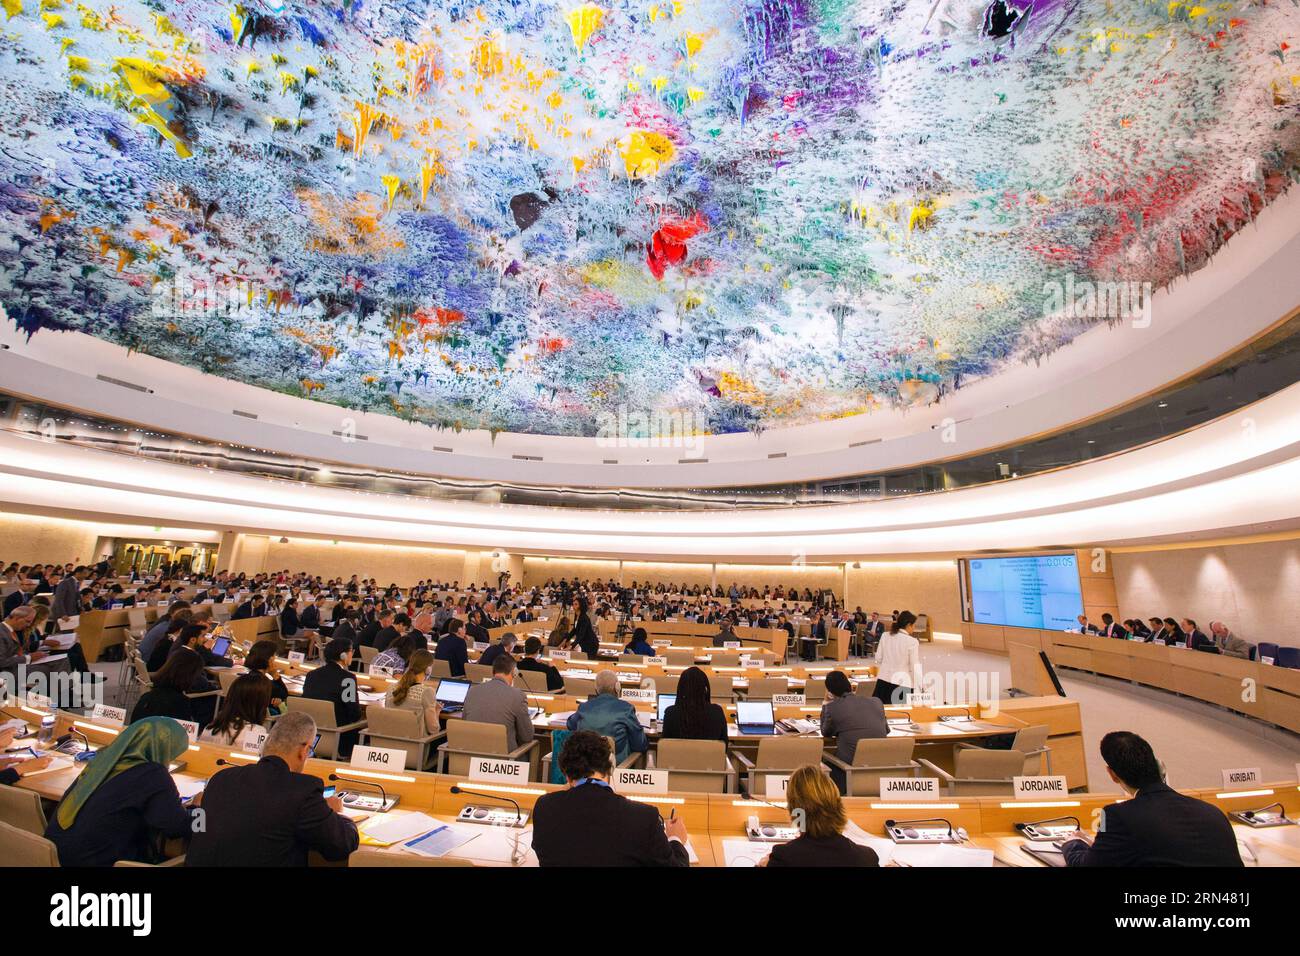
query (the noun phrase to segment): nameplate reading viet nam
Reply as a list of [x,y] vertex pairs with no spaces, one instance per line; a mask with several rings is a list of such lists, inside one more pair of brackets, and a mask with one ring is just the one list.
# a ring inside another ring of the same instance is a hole
[[880,787],[880,795],[882,799],[929,800],[937,800],[939,796],[938,778],[892,777],[881,777],[879,781]]
[[479,781],[499,783],[528,784],[530,765],[528,761],[514,761],[488,757],[474,757],[470,759],[468,776],[471,781]]
[[633,702],[655,702],[657,698],[657,693],[656,689],[625,688],[620,691],[620,699]]
[[916,707],[927,706],[936,706],[936,702],[934,693],[913,693],[908,696],[907,700],[908,706]]
[[617,791],[625,791],[647,793],[667,793],[669,772],[665,770],[655,770],[628,768],[619,768],[614,771],[613,788]]
[[405,767],[406,751],[399,749],[389,749],[364,746],[355,746],[351,755],[350,766],[357,768],[404,771]]
[[1241,789],[1255,787],[1261,782],[1262,776],[1260,768],[1239,768],[1235,769],[1222,769],[1223,788],[1228,789]]
[[772,698],[772,702],[774,706],[803,706],[806,702],[806,697],[802,694],[774,694]]
[[1013,776],[1014,798],[1018,800],[1034,800],[1048,798],[1063,798],[1068,797],[1068,788],[1065,776]]

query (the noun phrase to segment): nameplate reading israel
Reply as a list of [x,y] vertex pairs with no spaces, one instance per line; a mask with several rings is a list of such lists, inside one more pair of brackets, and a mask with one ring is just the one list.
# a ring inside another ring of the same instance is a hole
[[904,777],[900,778],[882,777],[880,781],[880,795],[882,799],[889,798],[911,800],[937,800],[939,796],[938,778],[924,778]]
[[1049,798],[1064,798],[1068,796],[1068,788],[1065,776],[1013,776],[1014,798],[1018,800],[1031,800]]
[[652,702],[656,701],[657,695],[656,689],[625,688],[620,691],[620,699],[633,702]]
[[648,793],[668,793],[668,771],[628,768],[615,769],[613,787],[617,791],[630,791]]
[[405,771],[406,751],[399,749],[391,749],[363,746],[355,746],[350,761],[351,767],[371,769],[401,771]]
[[1254,787],[1261,782],[1262,776],[1260,768],[1239,768],[1235,769],[1222,769],[1223,788],[1228,789],[1240,789]]
[[806,697],[802,694],[774,694],[772,698],[772,702],[774,706],[803,706],[806,702]]
[[528,761],[514,761],[489,757],[474,757],[470,759],[468,776],[471,781],[479,781],[501,783],[526,784],[529,778],[530,765]]

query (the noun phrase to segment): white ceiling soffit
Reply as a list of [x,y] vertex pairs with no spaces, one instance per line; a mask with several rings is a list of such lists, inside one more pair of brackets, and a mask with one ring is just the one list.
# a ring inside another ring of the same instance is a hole
[[1152,446],[1056,472],[940,494],[819,508],[687,513],[608,512],[443,502],[315,487],[167,464],[0,433],[0,471],[6,509],[35,513],[367,541],[495,549],[523,553],[679,560],[833,560],[869,556],[918,555],[994,549],[1147,542],[1230,533],[1287,530],[1300,524],[1300,434],[1300,387],[1299,383],[1239,413]]
[[1266,209],[1255,223],[1233,238],[1208,267],[1154,296],[1150,323],[1101,324],[1038,363],[1016,365],[957,391],[938,405],[901,412],[893,410],[763,433],[702,436],[683,447],[655,448],[612,447],[595,439],[482,432],[453,433],[284,395],[202,373],[78,333],[40,333],[28,341],[6,320],[0,322],[0,378],[5,388],[30,397],[162,430],[319,460],[411,473],[481,480],[599,488],[705,488],[791,482],[888,471],[1010,444],[1093,416],[1144,395],[1234,350],[1293,311],[1300,300],[1300,190],[1292,190]]

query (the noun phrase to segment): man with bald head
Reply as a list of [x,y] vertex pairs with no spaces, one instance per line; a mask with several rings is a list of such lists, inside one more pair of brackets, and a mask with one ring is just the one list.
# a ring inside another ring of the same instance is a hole
[[1249,659],[1254,645],[1234,635],[1222,621],[1211,621],[1210,626],[1211,634],[1221,653],[1225,655],[1241,659]]

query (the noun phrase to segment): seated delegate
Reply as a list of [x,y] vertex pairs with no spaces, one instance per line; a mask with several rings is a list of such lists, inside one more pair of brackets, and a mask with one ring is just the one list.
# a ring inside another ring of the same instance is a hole
[[648,740],[638,720],[634,706],[630,703],[619,698],[619,682],[617,672],[610,670],[601,670],[595,677],[595,695],[579,704],[577,710],[567,719],[567,726],[570,731],[583,730],[591,731],[613,739],[616,747],[616,760],[620,765],[633,752],[644,753],[648,747]]
[[[888,725],[883,704],[878,698],[856,694],[849,678],[842,671],[834,671],[826,676],[825,686],[828,697],[820,713],[820,727],[823,737],[836,739],[836,757],[847,763],[852,763],[859,740],[888,737]],[[833,781],[842,794],[846,788],[845,772],[834,766],[831,771]]]
[[842,834],[849,821],[842,800],[834,783],[817,767],[803,766],[792,774],[787,785],[786,800],[793,818],[801,814],[801,834],[795,840],[775,846],[769,856],[761,865],[776,867],[879,867],[878,855],[871,848],[857,844]]
[[533,810],[533,848],[541,866],[687,866],[690,860],[685,845],[687,835],[684,822],[674,814],[664,822],[653,805],[633,801],[614,792],[607,781],[612,768],[610,744],[602,735],[587,731],[578,731],[568,736],[557,760],[568,785],[565,790],[548,793],[538,799]]

